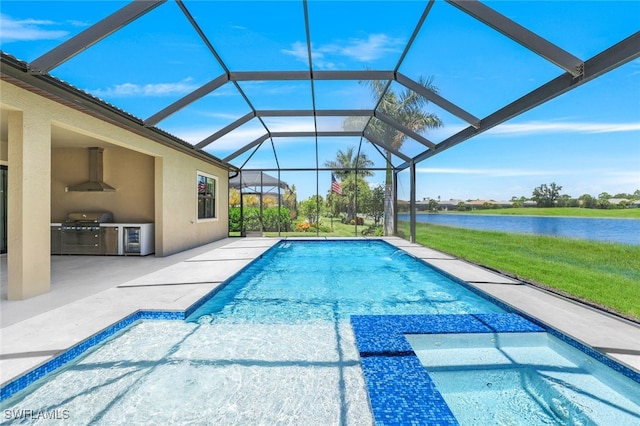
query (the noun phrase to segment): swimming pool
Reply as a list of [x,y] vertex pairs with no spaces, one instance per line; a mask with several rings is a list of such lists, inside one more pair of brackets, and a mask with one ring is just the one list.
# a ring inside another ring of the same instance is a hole
[[304,323],[348,320],[349,316],[357,314],[467,313],[500,312],[505,311],[469,289],[450,279],[405,252],[382,241],[347,241],[284,241],[250,265],[221,291],[189,316],[186,321],[224,323]]
[[604,365],[589,358],[582,352],[547,333],[541,332],[523,333],[494,333],[410,335],[406,336],[418,357],[459,422],[463,424],[505,424],[526,426],[535,424],[624,425],[640,424],[640,385],[621,375],[612,375]]
[[[371,389],[367,387],[361,367],[362,352],[356,345],[353,317],[377,314],[400,321],[415,315],[426,315],[447,320],[449,315],[479,318],[486,315],[513,320],[512,314],[461,284],[446,277],[411,256],[381,241],[290,242],[284,241],[263,255],[235,277],[218,293],[188,310],[186,321],[138,321],[143,315],[130,319],[130,326],[124,327],[103,343],[92,347],[62,368],[2,402],[6,420],[19,422],[19,418],[6,419],[6,410],[31,410],[35,413],[57,413],[70,424],[126,424],[153,423],[228,424],[370,424],[374,422],[370,406]],[[166,313],[167,318],[183,318],[173,313]],[[156,313],[148,318],[157,318],[161,313]]]

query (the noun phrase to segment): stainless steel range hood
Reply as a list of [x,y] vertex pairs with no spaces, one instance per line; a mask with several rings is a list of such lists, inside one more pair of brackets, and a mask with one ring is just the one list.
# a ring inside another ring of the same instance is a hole
[[76,185],[71,186],[66,189],[69,191],[98,192],[112,192],[116,189],[107,184],[103,180],[103,154],[104,148],[94,147],[89,147],[89,181]]

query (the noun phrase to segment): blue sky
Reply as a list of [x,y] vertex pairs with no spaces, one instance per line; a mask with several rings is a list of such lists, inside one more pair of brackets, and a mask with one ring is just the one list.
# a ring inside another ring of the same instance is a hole
[[[640,189],[640,60],[635,60],[477,137],[417,165],[417,197],[502,200],[517,196],[530,196],[534,186],[555,181],[569,195],[630,192]],[[51,74],[144,119],[225,72],[171,0],[52,70]],[[437,1],[399,70],[408,77],[431,76],[442,96],[481,118],[561,74],[561,69],[442,1]],[[218,2],[185,0],[186,5],[197,20],[230,71],[285,70],[308,70],[302,1]],[[338,2],[312,1],[308,3],[314,67],[319,70],[393,69],[427,2],[421,1],[395,2]],[[583,60],[640,30],[640,1],[490,1],[486,4]],[[29,62],[128,3],[117,1],[1,1],[0,43],[3,51]],[[159,127],[195,144],[251,111],[233,84],[228,84],[159,123]],[[262,82],[238,83],[256,109],[311,109],[313,104],[308,81]],[[313,138],[274,138],[272,147],[269,140],[246,162],[249,168],[275,168],[274,146],[280,168],[315,167],[316,158]],[[317,81],[314,98],[318,109],[361,109],[375,106],[367,88],[357,82]],[[205,148],[221,159],[266,132],[256,118]],[[283,172],[282,179],[295,184],[301,200],[318,191],[324,196],[330,184],[329,174],[320,172],[318,185],[314,173]],[[437,144],[467,125],[431,103],[427,108],[442,117],[445,127],[423,134]],[[319,165],[335,157],[337,150],[359,145],[359,138],[321,138],[318,148]],[[274,131],[313,130],[312,118],[264,118],[265,123]],[[340,129],[342,118],[319,118],[319,130]],[[414,140],[406,141],[402,151],[412,157],[425,148]],[[400,174],[399,198],[410,197],[407,172]],[[361,148],[382,168],[383,158],[367,143]],[[239,167],[249,157],[250,151],[232,162]],[[382,183],[384,173],[378,173],[369,180]]]

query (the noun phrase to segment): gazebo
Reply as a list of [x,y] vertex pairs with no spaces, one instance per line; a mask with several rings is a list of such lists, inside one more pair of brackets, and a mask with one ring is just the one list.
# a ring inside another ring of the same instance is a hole
[[[277,178],[260,171],[250,170],[234,173],[229,179],[229,189],[235,189],[239,191],[240,199],[240,209],[241,213],[240,222],[240,226],[242,230],[242,235],[246,236],[250,235],[254,236],[258,236],[262,235],[263,227],[263,209],[265,196],[272,196],[280,207],[283,203],[284,190],[290,189],[287,183]],[[251,214],[247,215],[245,211],[245,195],[249,195],[256,196],[258,200],[259,215],[257,216]],[[247,221],[252,222],[252,226],[247,226]]]
[[267,194],[271,195],[275,194],[279,199],[282,196],[281,191],[289,188],[289,186],[286,182],[260,171],[251,170],[251,171],[240,172],[229,178],[229,188],[235,188],[242,194],[258,194],[263,195]]

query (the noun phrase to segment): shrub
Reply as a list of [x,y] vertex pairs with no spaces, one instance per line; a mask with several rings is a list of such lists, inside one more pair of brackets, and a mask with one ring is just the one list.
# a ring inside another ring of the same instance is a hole
[[301,221],[296,224],[295,231],[300,232],[307,232],[311,229],[311,225],[309,222],[305,221]]
[[360,217],[356,217],[355,219],[351,219],[350,223],[351,225],[355,225],[357,219],[357,224],[360,225],[364,225],[364,219]]
[[366,235],[383,236],[384,232],[383,227],[382,225],[369,225],[368,227],[362,230],[362,235]]
[[[289,209],[282,207],[278,213],[278,207],[263,208],[262,215],[262,227],[264,231],[274,232],[278,232],[278,215],[280,218],[280,230],[283,232],[291,231],[292,223]],[[245,218],[244,224],[244,230],[257,230],[256,227],[259,228],[259,221],[260,209],[257,207],[244,207]],[[241,212],[239,207],[229,207],[229,232],[236,232],[241,231],[240,220]],[[251,218],[256,218],[258,221],[252,221]]]
[[289,209],[281,207],[280,210],[280,214],[278,215],[278,207],[272,207],[263,209],[263,225],[265,231],[276,232],[278,231],[278,217],[280,217],[280,231],[285,232],[291,231],[291,224],[290,213]]
[[238,232],[241,230],[240,227],[240,208],[234,207],[230,207],[229,210],[229,231],[232,232]]

